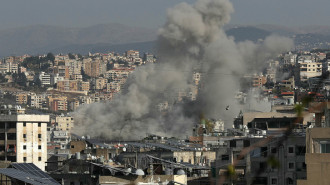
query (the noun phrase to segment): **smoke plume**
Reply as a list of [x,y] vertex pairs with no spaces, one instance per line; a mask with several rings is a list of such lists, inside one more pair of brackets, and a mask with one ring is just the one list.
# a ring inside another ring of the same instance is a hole
[[[234,38],[227,37],[222,27],[230,21],[230,15],[233,11],[232,4],[227,0],[199,0],[194,4],[181,3],[168,10],[166,24],[159,30],[158,47],[159,60],[157,64],[146,65],[138,68],[131,76],[127,83],[127,93],[121,95],[112,101],[105,103],[96,103],[83,106],[75,113],[76,127],[76,133],[105,137],[111,139],[140,139],[148,133],[170,136],[184,137],[191,133],[192,127],[196,122],[199,114],[204,113],[207,117],[222,118],[229,127],[233,117],[237,115],[241,107],[234,99],[234,95],[239,89],[239,80],[246,72],[257,71],[261,70],[265,61],[274,56],[293,47],[293,40],[277,36],[269,36],[263,43],[259,45],[249,41],[239,43],[235,43]],[[202,73],[202,80],[197,100],[177,103],[177,92],[182,91],[189,91],[192,87],[192,76],[195,71]],[[166,115],[160,115],[156,110],[156,105],[165,101],[169,102],[171,108]],[[229,105],[229,110],[224,109]]]

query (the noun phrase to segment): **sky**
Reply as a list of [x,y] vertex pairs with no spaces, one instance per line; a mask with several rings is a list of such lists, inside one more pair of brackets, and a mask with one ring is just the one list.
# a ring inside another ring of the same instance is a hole
[[[162,26],[166,19],[166,10],[174,5],[184,1],[190,3],[196,0],[1,0],[0,13],[0,30],[10,28],[40,24],[70,27],[82,27],[91,26],[96,24],[121,23],[128,25],[152,28],[157,28]],[[242,24],[246,25],[265,24],[273,24],[285,26],[325,25],[330,26],[330,12],[328,9],[330,6],[330,0],[235,0],[231,0],[234,6],[235,10],[232,16],[231,24]]]

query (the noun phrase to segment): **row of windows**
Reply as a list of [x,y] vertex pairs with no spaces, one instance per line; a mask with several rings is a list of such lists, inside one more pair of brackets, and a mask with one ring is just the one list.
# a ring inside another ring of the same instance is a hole
[[[38,138],[41,139],[42,138],[42,134],[38,134]],[[25,134],[23,134],[23,138],[26,139],[27,137],[27,135]]]
[[[269,149],[266,147],[260,147],[251,152],[251,157],[267,157],[268,153],[275,154],[278,152],[278,148],[276,147],[270,147],[270,149]],[[288,147],[287,148],[287,154],[290,154],[300,156],[304,156],[306,152],[306,147],[304,146],[290,146]],[[330,143],[327,145],[322,145],[321,148],[321,152],[323,151],[328,151],[330,154]],[[222,161],[228,161],[230,158],[230,156],[228,155],[222,155],[221,158]],[[322,152],[324,153],[326,152]]]
[[[26,150],[27,149],[26,145],[23,145],[23,150]],[[42,149],[41,145],[38,145],[38,149]]]
[[[23,161],[26,162],[27,161],[27,157],[23,157]],[[38,161],[41,161],[42,159],[42,157],[38,157]]]
[[[23,127],[26,127],[26,122],[23,122]],[[41,127],[41,122],[38,122],[38,127]]]

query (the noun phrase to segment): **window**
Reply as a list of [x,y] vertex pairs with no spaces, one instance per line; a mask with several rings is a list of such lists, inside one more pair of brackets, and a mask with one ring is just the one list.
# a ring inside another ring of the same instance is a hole
[[288,185],[293,184],[294,184],[293,179],[291,178],[287,178],[287,184],[290,184]]
[[74,148],[74,145],[71,145],[71,148]]
[[330,142],[326,141],[320,141],[320,153],[330,153]]
[[294,147],[288,147],[288,153],[294,153]]
[[278,184],[277,183],[277,178],[272,178],[271,180],[271,184],[274,185]]
[[26,157],[23,157],[23,161],[26,162],[27,161]]
[[306,156],[305,155],[306,151],[306,147],[304,146],[297,146],[296,149],[296,155]]
[[26,134],[23,134],[23,138],[25,139],[26,138]]
[[38,134],[38,138],[42,139],[41,138],[41,134]]
[[230,143],[230,147],[236,147],[236,140],[231,140]]
[[42,157],[38,157],[38,161],[41,161],[42,159]]
[[267,147],[261,147],[261,156],[266,157],[267,157]]
[[294,169],[294,163],[293,162],[289,162],[288,165],[288,169]]
[[272,147],[271,150],[272,155],[273,154],[277,153],[277,148],[276,147]]
[[26,150],[26,145],[23,145],[23,150]]
[[26,127],[26,122],[23,122],[23,127]]
[[229,159],[229,155],[222,155],[221,157],[222,161],[228,161]]
[[41,149],[41,145],[38,145],[38,149]]
[[259,165],[259,169],[261,170],[265,170],[267,166],[267,163],[265,162],[260,162]]
[[38,127],[41,127],[41,122],[38,122]]

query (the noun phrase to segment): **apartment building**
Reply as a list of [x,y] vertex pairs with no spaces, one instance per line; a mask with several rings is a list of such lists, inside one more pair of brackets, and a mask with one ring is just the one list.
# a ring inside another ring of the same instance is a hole
[[60,116],[56,116],[55,120],[56,122],[55,121],[55,126],[56,130],[62,130],[71,131],[71,130],[74,126],[74,118],[70,116],[66,116],[62,115]]
[[301,81],[305,81],[312,77],[322,76],[322,63],[320,62],[313,62],[310,60],[305,60],[305,61],[300,63],[300,79]]
[[16,113],[11,110],[9,114],[8,108],[1,106],[0,127],[0,159],[2,160],[21,163],[33,163],[41,169],[45,171],[45,166],[47,159],[47,124],[49,121],[49,115],[42,115],[20,114],[18,109]]
[[56,97],[48,96],[48,104],[49,110],[54,111],[67,111],[67,97],[65,96],[60,96]]
[[39,78],[41,82],[41,83],[43,86],[46,85],[51,85],[51,75],[49,74],[44,73],[46,72],[42,72],[39,74]]
[[22,105],[23,104],[27,104],[28,102],[28,94],[26,93],[19,93],[17,94],[16,95],[16,104]]
[[139,58],[139,51],[133,50],[129,50],[127,51],[126,52],[126,57],[129,58]]

